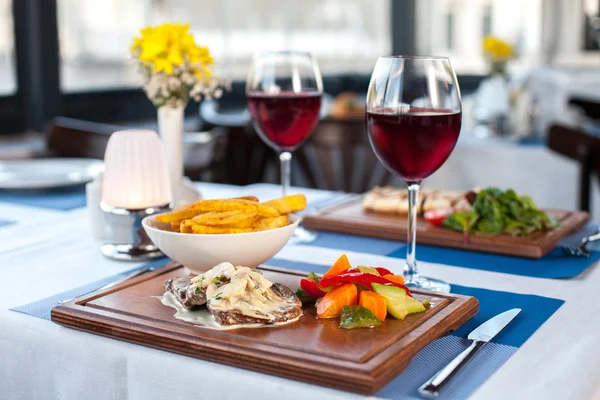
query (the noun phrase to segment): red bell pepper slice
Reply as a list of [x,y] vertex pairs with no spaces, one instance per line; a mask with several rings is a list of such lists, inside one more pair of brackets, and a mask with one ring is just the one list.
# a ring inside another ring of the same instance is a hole
[[405,286],[396,282],[389,281],[388,279],[373,274],[358,272],[349,272],[333,276],[323,277],[320,282],[320,285],[324,287],[329,286],[336,286],[348,283],[352,283],[368,287],[371,287],[372,283],[395,286],[399,287],[405,290],[408,296],[412,297],[409,289]]
[[424,218],[431,224],[435,226],[441,226],[446,217],[453,212],[453,208],[447,208],[445,209],[436,209],[428,211],[424,213]]
[[300,284],[301,288],[304,290],[306,294],[316,300],[324,296],[326,293],[320,288],[318,283],[312,280],[306,279],[301,279]]
[[393,275],[393,273],[389,270],[385,268],[381,267],[375,267],[375,268],[381,276],[389,275]]

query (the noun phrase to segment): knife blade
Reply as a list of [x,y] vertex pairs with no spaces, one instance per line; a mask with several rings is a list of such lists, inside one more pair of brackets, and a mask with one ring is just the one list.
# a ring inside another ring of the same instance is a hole
[[478,350],[486,343],[496,336],[500,332],[521,312],[521,309],[516,308],[503,312],[488,320],[469,333],[467,338],[472,341],[471,345],[420,387],[418,391],[421,395],[429,398],[438,396],[441,389],[452,377],[473,355]]

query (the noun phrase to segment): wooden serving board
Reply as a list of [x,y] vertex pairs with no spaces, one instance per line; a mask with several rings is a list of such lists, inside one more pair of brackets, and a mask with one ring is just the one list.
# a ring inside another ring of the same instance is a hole
[[[201,327],[173,318],[175,310],[162,304],[155,296],[163,295],[163,283],[167,279],[187,274],[187,270],[174,262],[165,267],[134,279],[111,289],[55,307],[52,311],[52,321],[65,326],[146,346],[228,365],[344,390],[367,394],[375,393],[405,369],[417,352],[434,340],[457,329],[477,313],[480,304],[474,297],[418,291],[414,290],[415,298],[431,298],[432,305],[426,312],[409,316],[404,320],[387,319],[381,327],[347,330],[338,328],[339,320],[320,320],[315,317],[314,306],[304,307],[304,315],[297,321],[284,326],[220,331]],[[305,273],[266,267],[260,267],[269,280],[282,283],[295,290]]]
[[[467,244],[462,233],[431,225],[424,219],[419,217],[417,223],[417,243],[468,250],[531,258],[537,259],[542,257],[554,248],[561,238],[581,229],[589,219],[589,213],[582,211],[545,210],[550,218],[557,218],[559,226],[551,231],[535,233],[526,237],[513,237],[506,235],[491,236],[471,235]],[[363,196],[322,210],[314,214],[304,217],[303,222],[304,227],[311,229],[394,240],[406,241],[408,220],[406,215],[379,213],[364,210],[362,204]]]

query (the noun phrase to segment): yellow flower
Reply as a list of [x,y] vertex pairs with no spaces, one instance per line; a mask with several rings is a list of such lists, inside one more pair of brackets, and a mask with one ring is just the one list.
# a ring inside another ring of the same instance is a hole
[[163,71],[167,74],[172,74],[173,70],[173,64],[167,59],[156,59],[153,64],[152,71],[155,72],[159,72]]
[[502,40],[492,36],[485,36],[483,43],[483,50],[486,55],[493,59],[498,60],[507,60],[513,57],[513,51],[512,46],[508,43]]
[[184,66],[188,72],[194,74],[199,79],[206,79],[211,75],[208,67],[214,63],[213,59],[208,48],[199,46],[195,42],[193,35],[189,32],[189,24],[166,23],[152,27],[146,27],[141,29],[138,37],[133,38],[130,48],[130,52],[140,63],[149,68],[154,72],[163,72],[169,75],[173,74],[175,66]]

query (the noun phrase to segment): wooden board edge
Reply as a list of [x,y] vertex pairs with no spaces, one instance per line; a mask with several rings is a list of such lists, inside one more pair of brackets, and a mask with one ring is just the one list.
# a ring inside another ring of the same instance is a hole
[[[62,326],[85,332],[90,332],[102,336],[152,348],[247,370],[260,372],[284,378],[362,394],[373,394],[373,386],[372,377],[363,365],[357,364],[357,368],[352,369],[350,365],[355,363],[339,360],[334,364],[319,363],[314,373],[307,374],[305,367],[307,361],[293,357],[285,357],[285,364],[271,362],[272,358],[263,360],[254,356],[248,349],[238,348],[236,353],[228,357],[218,350],[209,351],[204,347],[200,348],[204,357],[198,356],[198,351],[193,351],[198,346],[190,340],[182,341],[183,335],[168,333],[162,336],[157,334],[144,335],[157,329],[143,326],[130,325],[125,329],[104,324],[111,319],[94,313],[90,313],[67,306],[57,306],[52,311],[52,321]],[[82,325],[80,317],[85,313],[87,325]],[[332,382],[328,377],[336,373],[336,381]],[[294,371],[302,369],[304,375],[297,375]],[[340,380],[340,370],[346,371]],[[242,364],[245,359],[248,365]],[[172,336],[178,336],[177,341]]]
[[[435,330],[425,339],[421,338],[415,350],[409,355],[404,353],[391,357],[376,369],[372,368],[380,357],[386,356],[385,350],[364,363],[355,363],[347,360],[329,359],[329,363],[319,362],[313,373],[301,375],[295,373],[296,369],[302,368],[307,361],[301,357],[290,356],[285,358],[283,363],[273,362],[273,355],[264,360],[257,360],[248,349],[235,346],[237,350],[233,357],[225,357],[217,351],[206,353],[206,349],[195,344],[192,337],[180,333],[128,322],[128,326],[116,328],[112,325],[106,325],[110,321],[123,321],[97,312],[110,313],[103,310],[96,309],[92,312],[85,306],[87,302],[182,267],[174,261],[165,266],[102,292],[95,293],[90,296],[54,307],[51,311],[51,320],[59,325],[160,350],[197,358],[234,367],[246,369],[332,388],[370,395],[374,394],[407,368],[414,356],[431,342],[451,332]],[[430,330],[435,328],[436,323],[432,318],[439,314],[452,314],[452,311],[462,311],[462,315],[452,323],[450,331],[455,330],[476,314],[479,304],[475,298],[461,295],[435,293],[435,295],[453,300],[451,303],[418,326],[416,330],[425,329]],[[333,382],[326,378],[334,371],[340,376],[340,366],[345,369],[344,377]],[[290,271],[276,267],[267,267],[275,272],[283,272],[301,276],[306,274],[302,271]],[[429,295],[428,291],[414,290],[418,294]],[[198,349],[202,349],[207,357],[198,356]],[[252,369],[241,362],[245,360],[252,364]],[[82,324],[81,317],[85,317],[86,325]],[[222,343],[218,343],[222,347],[229,347]],[[408,335],[415,335],[415,330]],[[181,345],[182,339],[186,346]],[[399,346],[398,342],[392,346]]]

